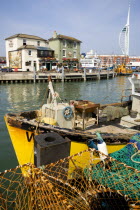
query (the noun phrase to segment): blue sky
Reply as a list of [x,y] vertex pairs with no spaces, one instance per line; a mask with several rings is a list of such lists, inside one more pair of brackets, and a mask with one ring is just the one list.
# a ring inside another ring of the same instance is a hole
[[[49,39],[52,35],[55,29],[59,35],[60,34],[71,36],[81,40],[82,41],[81,48],[81,53],[86,52],[92,49],[98,53],[96,54],[121,54],[118,42],[119,33],[126,23],[129,3],[129,0],[4,0],[6,1],[0,0],[0,56],[5,56],[5,43],[4,39],[10,36],[18,33],[22,33],[36,35],[46,39]],[[130,55],[135,55],[140,56],[140,0],[131,0],[130,25]]]

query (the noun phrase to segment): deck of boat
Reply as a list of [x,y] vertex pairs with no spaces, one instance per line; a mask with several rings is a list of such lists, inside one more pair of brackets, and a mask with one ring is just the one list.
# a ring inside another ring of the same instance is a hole
[[92,128],[87,131],[89,131],[93,133],[97,131],[101,132],[102,133],[110,133],[117,134],[119,133],[124,134],[128,134],[128,133],[133,135],[139,131],[133,129],[121,127],[118,125],[119,126],[115,125],[104,125],[104,126],[96,128]]

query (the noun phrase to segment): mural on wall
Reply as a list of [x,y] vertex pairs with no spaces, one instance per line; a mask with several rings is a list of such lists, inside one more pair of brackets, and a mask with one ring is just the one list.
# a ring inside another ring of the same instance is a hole
[[18,51],[15,51],[9,52],[9,67],[12,68],[22,68],[22,56],[21,58],[22,54],[21,50]]

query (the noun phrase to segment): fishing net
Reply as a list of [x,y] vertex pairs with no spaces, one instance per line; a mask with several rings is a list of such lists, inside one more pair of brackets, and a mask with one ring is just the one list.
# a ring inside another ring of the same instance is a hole
[[129,143],[123,148],[120,150],[110,154],[110,156],[121,162],[125,163],[125,164],[134,168],[140,170],[140,133],[135,134],[132,138],[131,138]]
[[140,171],[121,162],[112,157],[103,155],[98,151],[94,149],[89,149],[87,150],[45,166],[42,166],[38,168],[31,164],[16,167],[15,169],[8,170],[0,174],[0,210],[7,210],[11,209],[18,210],[45,210],[43,209],[51,210],[76,209],[80,210],[121,209],[129,209],[129,204],[135,205],[135,203],[139,203],[140,197]]
[[120,118],[124,116],[129,114],[128,108],[120,107],[110,106],[105,107],[102,111],[101,114],[102,117],[107,117],[107,121],[113,120],[119,118]]

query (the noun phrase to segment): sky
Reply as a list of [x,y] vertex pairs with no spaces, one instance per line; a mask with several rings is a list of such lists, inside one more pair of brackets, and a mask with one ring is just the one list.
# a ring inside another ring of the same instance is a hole
[[5,38],[15,34],[21,33],[39,36],[42,38],[47,39],[51,38],[55,29],[58,34],[70,36],[78,39],[82,41],[81,48],[81,53],[86,52],[92,49],[92,50],[98,54],[122,54],[119,45],[119,35],[121,31],[126,24],[129,4],[129,1],[131,5],[130,16],[130,47],[129,54],[132,56],[140,56],[140,0],[118,0],[4,0],[0,0],[0,56],[5,56]]

